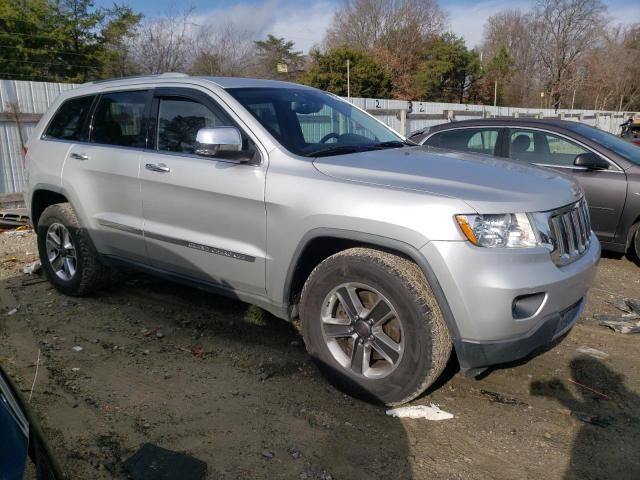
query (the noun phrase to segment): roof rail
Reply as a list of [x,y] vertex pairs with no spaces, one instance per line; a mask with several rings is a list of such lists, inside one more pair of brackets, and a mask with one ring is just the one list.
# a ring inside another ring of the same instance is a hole
[[119,77],[108,79],[104,79],[86,82],[82,85],[89,85],[109,82],[121,80],[135,79],[144,78],[150,78],[167,77],[180,78],[189,77],[189,75],[185,73],[179,72],[163,72],[165,73],[156,74],[136,75],[123,77]]

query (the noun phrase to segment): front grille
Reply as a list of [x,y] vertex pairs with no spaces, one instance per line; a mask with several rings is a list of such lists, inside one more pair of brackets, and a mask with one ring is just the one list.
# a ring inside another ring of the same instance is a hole
[[550,216],[550,226],[555,248],[552,254],[553,261],[558,265],[566,265],[578,259],[588,248],[590,244],[591,234],[591,225],[587,203],[584,198],[575,203],[552,212]]

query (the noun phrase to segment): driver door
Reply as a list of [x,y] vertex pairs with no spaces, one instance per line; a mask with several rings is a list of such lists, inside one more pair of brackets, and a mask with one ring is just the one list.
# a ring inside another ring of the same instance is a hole
[[[143,153],[140,173],[143,207],[145,243],[152,266],[185,277],[218,285],[228,289],[261,294],[265,294],[266,216],[264,198],[266,162],[240,163],[233,159],[201,156],[195,153],[195,140],[198,129],[222,126],[236,126],[227,113],[205,92],[187,88],[160,88],[155,90],[152,105],[150,136],[152,148]],[[248,150],[252,142],[246,138]]]

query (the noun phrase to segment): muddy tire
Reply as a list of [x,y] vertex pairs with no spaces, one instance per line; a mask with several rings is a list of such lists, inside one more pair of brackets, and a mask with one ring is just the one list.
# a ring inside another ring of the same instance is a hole
[[37,229],[37,241],[40,260],[44,271],[55,288],[62,293],[73,296],[83,296],[94,292],[105,287],[111,277],[111,271],[101,263],[93,248],[86,232],[80,225],[74,210],[69,203],[53,204],[45,209],[39,219]]
[[398,405],[414,399],[427,389],[443,371],[451,353],[452,343],[440,310],[426,278],[418,266],[408,259],[383,251],[365,248],[352,248],[329,257],[315,268],[306,282],[301,297],[301,317],[304,341],[307,349],[330,382],[343,391],[364,400],[390,405]]

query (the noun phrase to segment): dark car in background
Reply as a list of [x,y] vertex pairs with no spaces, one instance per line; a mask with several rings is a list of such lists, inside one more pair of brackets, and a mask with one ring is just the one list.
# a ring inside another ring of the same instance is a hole
[[640,148],[609,133],[578,122],[550,119],[527,119],[499,118],[453,122],[439,125],[413,133],[408,139],[418,144],[458,151],[486,154],[541,166],[574,176],[584,188],[590,212],[593,230],[600,239],[603,249],[623,253],[627,252],[640,259]]

